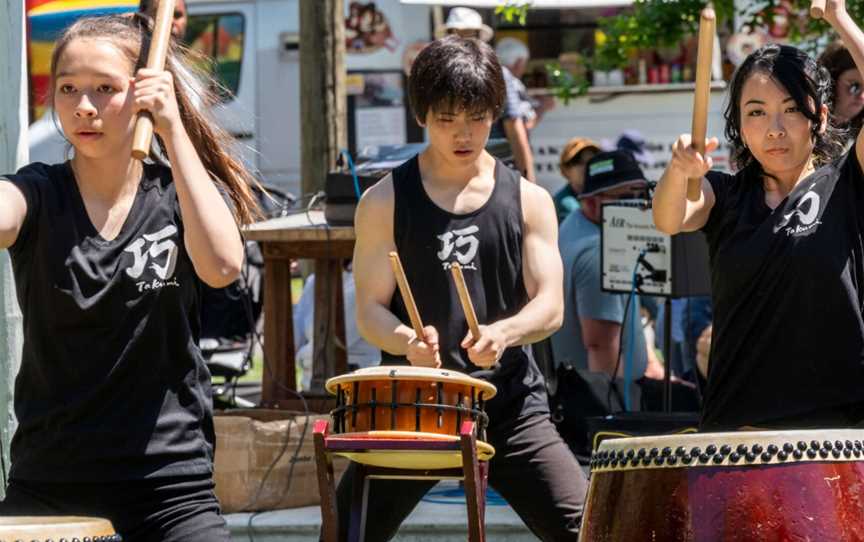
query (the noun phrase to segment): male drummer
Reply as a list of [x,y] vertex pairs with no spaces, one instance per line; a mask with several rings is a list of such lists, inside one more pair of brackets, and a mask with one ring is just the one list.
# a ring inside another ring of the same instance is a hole
[[[416,119],[429,131],[429,146],[366,192],[359,204],[355,218],[356,244],[354,256],[358,328],[366,340],[382,349],[382,363],[448,368],[486,378],[497,387],[498,393],[486,406],[490,421],[486,439],[497,449],[490,463],[489,483],[504,497],[539,539],[558,542],[577,539],[586,488],[585,476],[550,420],[544,380],[530,353],[530,344],[551,335],[562,321],[562,263],[557,247],[557,222],[553,203],[548,193],[497,161],[484,150],[492,124],[502,109],[505,93],[502,71],[493,51],[480,40],[448,36],[427,46],[415,60],[409,81],[409,96]],[[435,481],[373,480],[370,485],[366,524],[366,541],[387,541]],[[421,338],[406,324],[410,321],[387,259],[390,251],[398,251],[425,327]],[[479,337],[470,336],[449,268],[455,262],[460,263],[481,325]],[[339,483],[340,539],[345,540],[354,472],[352,465]]]

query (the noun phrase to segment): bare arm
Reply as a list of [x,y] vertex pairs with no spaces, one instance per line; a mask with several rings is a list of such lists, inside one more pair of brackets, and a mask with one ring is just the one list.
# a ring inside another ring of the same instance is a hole
[[467,349],[471,361],[481,367],[491,366],[498,361],[506,348],[511,346],[529,344],[542,340],[559,329],[563,320],[563,266],[558,248],[557,220],[552,200],[546,190],[523,179],[521,189],[523,220],[523,240],[522,251],[523,279],[529,300],[527,304],[514,316],[480,327],[481,338],[473,343],[469,332],[462,344]]
[[546,190],[528,182],[522,182],[521,196],[524,221],[522,257],[523,261],[523,280],[528,294],[529,302],[514,316],[499,322],[507,334],[510,345],[530,344],[544,339],[559,329],[563,320],[563,266],[558,247],[558,236],[557,221],[553,201]]
[[615,370],[620,349],[619,340],[621,328],[621,324],[611,321],[580,317],[580,323],[583,341],[588,357],[588,369],[593,372],[601,372],[611,376]]
[[[653,216],[656,227],[665,233],[673,235],[683,231],[695,231],[705,225],[715,202],[714,194],[710,184],[704,176],[713,164],[709,155],[704,157],[691,147],[689,133],[679,137],[673,147],[673,155],[656,189],[653,200]],[[686,196],[688,178],[701,178],[701,187],[700,198],[696,201],[689,201]],[[716,137],[706,141],[706,155],[718,147]]]
[[525,177],[528,181],[535,182],[534,164],[533,155],[531,150],[526,127],[522,118],[510,118],[503,121],[504,130],[514,155],[514,161],[517,168]]
[[[864,76],[864,34],[847,12],[844,0],[827,0],[824,17],[839,35],[854,61],[856,68]],[[858,135],[855,147],[859,164],[864,163],[864,129]]]
[[196,273],[206,284],[216,288],[227,286],[239,277],[244,255],[244,249],[239,230],[231,212],[202,163],[191,141],[180,116],[174,89],[174,80],[169,72],[141,68],[136,75],[134,85],[135,111],[148,110],[154,117],[154,129],[165,142],[180,206],[180,210],[185,230],[184,242]]
[[369,343],[393,355],[406,355],[414,365],[436,365],[441,362],[437,352],[437,332],[431,325],[424,328],[429,344],[418,339],[413,329],[399,320],[389,309],[396,286],[396,282],[388,257],[389,253],[396,250],[393,234],[394,197],[392,175],[388,176],[364,193],[357,207],[355,218],[355,234],[356,238],[353,261],[353,273],[356,289],[356,315],[359,334]]
[[0,249],[5,249],[13,245],[17,239],[19,232],[27,213],[27,205],[24,196],[18,188],[9,181],[0,180]]
[[239,276],[244,256],[243,241],[232,213],[205,169],[184,129],[165,140],[172,169],[172,175],[176,188],[185,231],[184,242],[197,275],[209,286],[219,288],[231,284]]

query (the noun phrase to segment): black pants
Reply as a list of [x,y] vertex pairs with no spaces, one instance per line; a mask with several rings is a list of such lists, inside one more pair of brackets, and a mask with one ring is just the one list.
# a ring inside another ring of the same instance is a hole
[[[504,497],[534,534],[545,542],[577,541],[587,487],[586,479],[574,456],[558,434],[548,415],[544,414],[524,418],[512,423],[493,427],[488,430],[488,439],[497,451],[489,466],[489,485]],[[401,524],[436,481],[376,480],[369,481],[365,542],[383,542],[393,538]],[[337,492],[337,500],[341,541],[347,540],[352,490],[356,475],[353,462],[341,478]]]
[[0,516],[26,515],[43,516],[82,516],[97,517],[110,520],[125,542],[229,542],[230,536],[213,490],[214,486],[211,475],[201,475],[110,483],[58,483],[11,480],[4,501],[0,503]]

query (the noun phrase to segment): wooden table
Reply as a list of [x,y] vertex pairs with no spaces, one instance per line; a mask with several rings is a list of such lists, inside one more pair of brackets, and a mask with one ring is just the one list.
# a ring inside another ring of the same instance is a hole
[[353,227],[333,227],[326,225],[322,211],[310,211],[260,222],[249,226],[244,233],[247,239],[261,243],[265,267],[264,284],[264,369],[262,377],[262,407],[303,410],[297,391],[292,313],[291,280],[291,260],[313,259],[315,268],[313,373],[309,390],[303,393],[312,411],[325,411],[329,396],[323,386],[328,378],[347,372],[347,360],[342,279],[342,268],[345,260],[352,258],[355,238]]

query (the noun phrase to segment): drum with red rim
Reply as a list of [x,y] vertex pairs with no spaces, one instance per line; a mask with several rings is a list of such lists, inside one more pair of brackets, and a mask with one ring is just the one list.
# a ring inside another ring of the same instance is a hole
[[[470,420],[476,422],[478,439],[478,454],[481,459],[490,459],[495,450],[483,440],[488,419],[484,404],[497,393],[495,386],[486,381],[468,376],[457,371],[408,366],[380,366],[362,369],[329,379],[325,388],[336,396],[337,406],[332,412],[332,432],[336,437],[372,440],[391,439],[424,440],[457,440],[462,422]],[[422,469],[451,466],[462,461],[457,454],[447,460],[440,454],[389,454],[382,451],[376,454],[344,454],[353,460],[375,465]]]
[[864,430],[818,430],[716,433],[604,440],[592,457],[590,485],[580,537],[581,542],[634,541],[647,540],[683,542],[806,541],[859,542],[864,540]]

